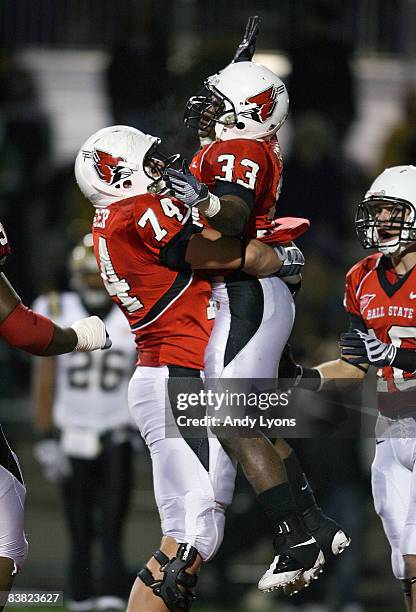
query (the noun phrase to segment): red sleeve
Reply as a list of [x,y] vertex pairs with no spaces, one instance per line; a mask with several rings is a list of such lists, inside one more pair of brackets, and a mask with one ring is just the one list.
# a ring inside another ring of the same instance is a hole
[[0,325],[0,336],[10,345],[35,355],[39,355],[43,353],[52,341],[54,324],[51,320],[29,309],[20,302],[16,307]]
[[271,179],[271,173],[270,162],[264,142],[245,139],[236,139],[228,141],[216,141],[201,150],[194,158],[190,168],[193,174],[201,181],[208,185],[209,189],[214,189],[217,181],[233,182],[253,191],[255,197],[261,194]]

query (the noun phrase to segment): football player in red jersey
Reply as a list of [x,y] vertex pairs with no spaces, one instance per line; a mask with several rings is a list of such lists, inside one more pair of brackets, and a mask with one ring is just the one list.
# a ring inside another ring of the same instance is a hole
[[[49,319],[31,310],[23,305],[18,295],[8,281],[2,269],[7,256],[10,252],[10,247],[4,228],[0,222],[0,337],[10,345],[35,355],[56,355],[70,352],[74,350],[89,351],[110,346],[110,342],[107,338],[104,323],[96,316],[86,318],[75,322],[72,327],[62,328]],[[0,506],[1,521],[0,526],[0,607],[2,611],[7,599],[7,594],[12,585],[14,575],[22,568],[27,556],[27,543],[24,532],[24,504],[26,490],[17,457],[10,447],[0,426],[0,485],[1,489]]]
[[[185,113],[185,123],[206,136],[210,133],[216,139],[201,148],[192,161],[190,168],[193,175],[168,168],[164,175],[166,187],[189,206],[197,206],[211,226],[225,234],[266,239],[273,227],[277,202],[281,188],[283,164],[276,133],[286,119],[289,101],[285,85],[275,74],[263,66],[254,63],[244,60],[235,62],[205,81],[205,94],[190,98]],[[269,457],[275,469],[284,464],[289,480],[273,481],[273,470],[263,471],[266,477],[259,481],[257,472],[247,462],[262,452],[250,438],[222,442],[240,462],[249,476],[250,483],[259,495],[259,500],[272,522],[276,555],[269,569],[259,582],[259,590],[270,590],[282,586],[303,574],[302,584],[307,584],[318,574],[324,558],[316,555],[316,540],[327,558],[342,552],[351,543],[344,531],[319,508],[296,455],[285,441],[279,440],[271,453],[278,451],[281,459]],[[293,303],[282,303],[282,290],[277,279],[246,279],[241,274],[226,277],[225,281],[214,284],[213,296],[221,304],[206,355],[205,373],[209,377],[272,378],[277,370],[285,336],[292,327],[287,320],[289,313],[293,318]],[[271,303],[279,304],[278,319],[267,318],[266,312]],[[302,546],[296,559],[287,549],[302,542],[308,542],[308,546]],[[234,351],[229,350],[230,345],[237,347]]]
[[376,430],[376,452],[372,467],[372,488],[375,508],[381,519],[392,550],[391,556],[393,572],[396,578],[402,581],[408,610],[416,612],[416,464],[415,392],[416,386],[416,267],[416,166],[397,166],[385,170],[376,178],[358,208],[355,224],[358,236],[364,248],[376,248],[377,252],[360,261],[346,274],[345,307],[350,319],[350,330],[341,336],[341,358],[310,369],[299,366],[287,350],[282,368],[282,376],[295,379],[296,385],[313,390],[319,390],[335,379],[340,385],[344,378],[347,385],[364,377],[370,365],[377,367],[377,385],[379,414]]
[[[147,192],[167,162],[158,153],[159,139],[125,126],[113,126],[101,130],[89,138],[78,153],[75,164],[76,178],[82,192],[96,207],[93,229],[96,256],[106,288],[127,318],[135,336],[139,355],[138,365],[129,387],[129,408],[150,450],[153,468],[155,493],[162,523],[163,538],[161,547],[140,573],[133,587],[128,610],[152,612],[191,608],[197,568],[214,555],[222,540],[225,508],[231,501],[234,487],[235,467],[217,439],[204,434],[199,440],[185,439],[171,419],[176,410],[176,394],[188,390],[186,383],[197,391],[201,388],[200,372],[204,367],[204,353],[212,329],[214,310],[210,304],[211,285],[206,275],[196,269],[242,269],[248,274],[268,275],[278,270],[280,275],[298,274],[303,264],[301,253],[292,247],[279,249],[281,260],[274,250],[258,241],[223,237],[217,232],[194,224],[191,209],[177,200]],[[164,393],[167,379],[168,398]]]

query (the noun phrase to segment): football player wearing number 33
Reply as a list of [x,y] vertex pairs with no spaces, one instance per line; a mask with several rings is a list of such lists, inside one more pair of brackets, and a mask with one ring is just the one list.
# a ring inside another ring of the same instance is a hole
[[[224,234],[254,237],[269,242],[276,240],[275,230],[280,220],[275,218],[282,181],[283,163],[276,134],[288,114],[288,96],[284,83],[268,68],[250,61],[235,61],[221,71],[205,80],[205,90],[188,100],[184,119],[187,126],[196,128],[206,143],[192,160],[190,171],[167,168],[164,174],[165,187],[189,206],[197,206],[211,226]],[[255,438],[234,437],[221,438],[221,442],[233,458],[238,460],[270,521],[273,534],[274,558],[269,568],[259,580],[259,590],[266,591],[282,588],[291,595],[318,577],[324,561],[340,554],[349,545],[350,539],[340,526],[324,514],[318,505],[296,455],[286,441],[277,439],[274,446],[261,433]],[[205,375],[209,378],[225,378],[270,379],[276,376],[281,354],[293,323],[294,305],[291,299],[284,300],[283,307],[271,315],[272,305],[282,299],[282,290],[277,279],[259,279],[236,273],[217,278],[213,286],[213,296],[219,305],[215,325],[205,356]],[[266,459],[268,468],[259,471],[256,467]]]
[[345,307],[350,319],[350,330],[341,336],[341,355],[339,359],[319,365],[315,369],[320,375],[313,386],[309,371],[295,362],[290,350],[286,350],[281,367],[281,376],[294,379],[296,385],[314,390],[324,389],[332,379],[345,379],[345,385],[364,377],[370,365],[377,367],[377,385],[379,413],[376,430],[376,452],[372,467],[372,489],[375,508],[381,519],[392,550],[391,556],[393,572],[396,578],[402,581],[408,611],[416,611],[416,409],[416,166],[389,167],[376,178],[358,208],[355,222],[357,234],[364,248],[375,248],[378,252],[367,257],[351,268],[346,277]]

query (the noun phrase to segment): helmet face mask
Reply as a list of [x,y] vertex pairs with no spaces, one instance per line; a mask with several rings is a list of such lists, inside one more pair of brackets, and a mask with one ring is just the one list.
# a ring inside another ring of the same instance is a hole
[[181,154],[175,154],[168,156],[163,153],[158,147],[157,143],[147,154],[143,162],[144,173],[152,180],[147,187],[147,191],[150,193],[160,193],[164,191],[163,173],[167,168],[172,167],[177,163],[181,164],[183,160]]
[[[222,94],[215,86],[209,83],[209,79],[205,82],[204,87],[198,95],[190,98],[187,103],[184,114],[184,122],[187,127],[202,130],[208,133],[213,127],[215,123],[221,123],[229,125],[236,125],[238,120],[234,105],[231,100]],[[227,121],[221,119],[226,111]],[[224,110],[228,107],[228,111]]]
[[397,166],[386,170],[376,178],[363,200],[358,207],[355,220],[355,226],[358,238],[365,249],[374,248],[389,256],[397,255],[405,250],[408,245],[416,241],[416,168],[412,166]]
[[[413,225],[415,217],[415,210],[413,206],[406,202],[392,202],[367,199],[358,206],[355,222],[357,234],[360,241],[365,249],[375,248],[386,254],[394,254],[399,250],[401,245],[412,242],[416,240],[416,230]],[[382,210],[388,211],[389,216],[386,215],[384,219],[380,219],[379,215]]]
[[221,72],[208,78],[205,82],[205,88],[200,94],[189,99],[184,114],[184,121],[187,127],[193,127],[206,134],[214,127],[217,139],[226,140],[239,138],[258,139],[268,138],[277,132],[287,117],[289,100],[285,86],[281,80],[272,72],[263,66],[250,62],[239,62],[228,66]]

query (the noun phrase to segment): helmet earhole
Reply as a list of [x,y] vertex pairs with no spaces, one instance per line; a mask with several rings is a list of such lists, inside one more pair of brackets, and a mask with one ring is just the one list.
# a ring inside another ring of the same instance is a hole
[[246,129],[244,128],[246,127],[244,122],[239,121],[239,122],[236,123],[236,128],[240,130]]

